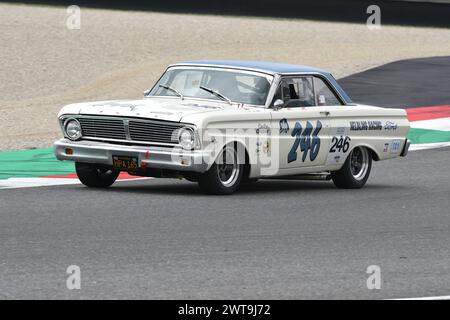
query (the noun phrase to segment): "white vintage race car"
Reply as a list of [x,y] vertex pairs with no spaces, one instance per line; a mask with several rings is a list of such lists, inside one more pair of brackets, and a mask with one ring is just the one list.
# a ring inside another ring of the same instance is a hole
[[330,73],[315,68],[277,63],[242,61],[190,61],[170,65],[152,89],[146,91],[143,99],[70,104],[62,108],[58,117],[65,138],[55,142],[54,147],[57,159],[75,161],[77,174],[81,182],[90,187],[107,187],[113,184],[122,170],[137,176],[162,177],[182,177],[190,181],[197,181],[203,191],[215,194],[231,194],[243,183],[253,182],[260,178],[305,179],[332,180],[339,188],[362,188],[369,176],[373,160],[378,161],[407,155],[409,145],[406,135],[410,127],[404,109],[390,109],[354,104]]

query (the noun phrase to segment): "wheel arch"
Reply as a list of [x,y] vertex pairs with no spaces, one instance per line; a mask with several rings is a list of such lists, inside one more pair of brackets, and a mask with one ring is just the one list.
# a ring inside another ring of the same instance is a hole
[[378,161],[380,160],[380,156],[374,147],[373,147],[366,143],[359,143],[361,144],[354,145],[350,151],[348,153],[345,160],[347,160],[348,157],[353,150],[357,147],[364,147],[368,150],[371,157],[374,161]]
[[[247,146],[245,144],[242,140],[238,139],[235,139],[227,141],[221,146],[221,148],[216,150],[223,150],[226,146],[233,145],[234,148],[238,150],[242,150],[244,154],[240,154],[240,152],[238,152],[238,156],[239,162],[244,164],[244,178],[248,178],[250,174],[251,170],[251,164],[250,157]],[[216,160],[219,155],[218,154],[212,162],[208,165],[208,171],[214,161],[216,161]]]

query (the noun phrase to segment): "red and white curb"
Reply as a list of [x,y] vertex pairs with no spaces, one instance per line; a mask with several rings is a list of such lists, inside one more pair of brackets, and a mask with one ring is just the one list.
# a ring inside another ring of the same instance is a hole
[[440,118],[427,120],[411,121],[410,124],[411,128],[426,129],[442,131],[450,131],[450,117],[446,117],[448,118]]
[[[450,130],[450,105],[440,105],[436,106],[422,107],[406,109],[410,123],[411,130],[417,129],[430,132],[434,132],[436,136],[440,134],[448,138]],[[414,141],[410,148],[411,151],[430,149],[441,148],[450,146],[450,141],[429,141],[425,143]],[[446,138],[442,139],[446,140]]]
[[24,188],[33,187],[49,186],[64,185],[78,184],[81,182],[77,179],[57,178],[8,178],[10,179],[0,180],[0,189]]

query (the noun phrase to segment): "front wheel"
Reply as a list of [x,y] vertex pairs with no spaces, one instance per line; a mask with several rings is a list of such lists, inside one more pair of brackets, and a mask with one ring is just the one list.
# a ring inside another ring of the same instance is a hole
[[116,180],[119,174],[119,172],[108,167],[94,164],[76,162],[75,165],[77,175],[80,181],[85,185],[89,187],[100,188],[105,188],[111,186]]
[[229,145],[224,147],[221,153],[208,171],[199,175],[198,180],[199,186],[204,192],[209,194],[226,195],[231,194],[238,189],[242,181],[244,170],[244,165],[239,163],[239,162],[236,150],[232,145]]
[[188,181],[193,182],[198,182],[198,173],[192,172],[184,172],[183,174],[182,172],[182,177]]
[[372,163],[372,158],[367,148],[363,147],[355,147],[349,155],[341,169],[335,172],[331,172],[331,176],[335,185],[339,188],[352,189],[362,188],[365,184],[370,174]]

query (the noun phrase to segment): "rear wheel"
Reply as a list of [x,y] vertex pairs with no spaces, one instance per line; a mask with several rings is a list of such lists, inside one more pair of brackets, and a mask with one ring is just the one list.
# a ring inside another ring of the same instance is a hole
[[94,164],[76,162],[75,165],[77,175],[80,181],[85,185],[89,187],[100,188],[105,188],[111,186],[116,180],[120,172],[119,172],[108,167]]
[[221,153],[208,171],[199,175],[198,182],[200,187],[205,193],[222,195],[231,194],[238,189],[242,181],[244,170],[244,165],[239,163],[236,150],[231,144],[224,147]]
[[350,154],[341,169],[337,171],[331,173],[332,178],[335,185],[339,188],[354,189],[358,188],[362,188],[365,184],[370,174],[372,163],[372,158],[370,153],[367,148],[363,147],[355,147]]

